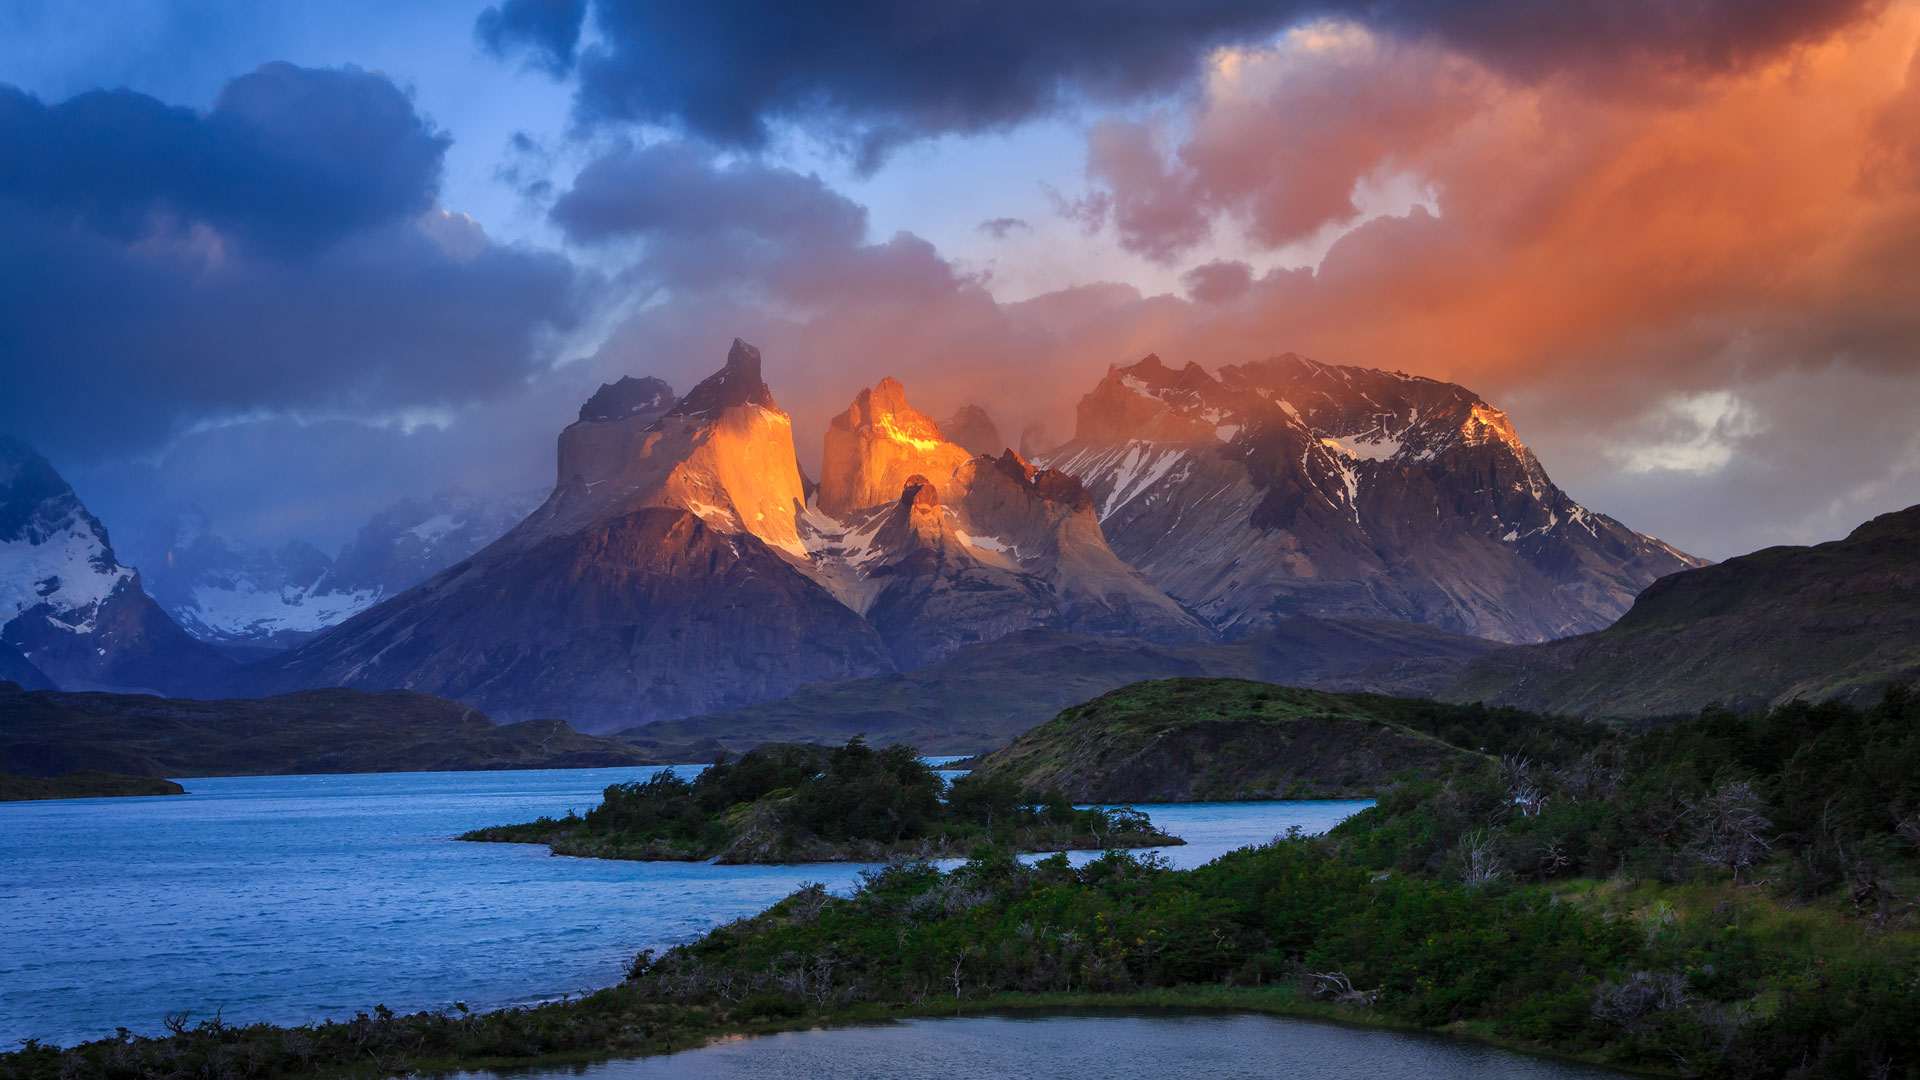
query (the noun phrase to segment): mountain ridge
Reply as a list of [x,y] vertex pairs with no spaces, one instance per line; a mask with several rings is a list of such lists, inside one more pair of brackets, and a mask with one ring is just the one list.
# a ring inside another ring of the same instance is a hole
[[1843,539],[1811,546],[1777,546],[1659,579],[1640,595],[1631,609],[1605,630],[1546,643],[1498,650],[1476,660],[1442,696],[1449,700],[1475,700],[1585,716],[1644,719],[1691,713],[1716,703],[1743,711],[1793,700],[1838,698],[1856,704],[1876,702],[1885,686],[1920,680],[1920,505],[1875,517]]

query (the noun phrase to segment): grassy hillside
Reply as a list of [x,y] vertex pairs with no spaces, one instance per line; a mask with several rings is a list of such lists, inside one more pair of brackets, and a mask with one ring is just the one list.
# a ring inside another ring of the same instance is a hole
[[1810,547],[1778,547],[1660,579],[1643,592],[1629,612],[1605,631],[1542,644],[1498,649],[1469,664],[1457,683],[1440,695],[1449,701],[1485,701],[1535,710],[1596,717],[1645,718],[1690,714],[1715,703],[1743,710],[1781,704],[1797,698],[1871,703],[1890,684],[1910,684],[1920,677],[1920,506],[1868,521],[1845,539]]
[[1452,682],[1468,660],[1494,647],[1493,643],[1426,626],[1369,619],[1321,619],[1301,617],[1223,645],[1164,646],[1133,639],[1103,639],[1050,630],[1029,630],[963,649],[946,659],[911,672],[809,685],[780,701],[683,720],[644,725],[616,735],[646,747],[712,738],[738,750],[770,741],[840,741],[862,732],[877,742],[907,742],[929,753],[974,753],[988,750],[1048,719],[1063,708],[1146,678],[1231,677],[1350,690],[1430,695]]
[[0,682],[0,772],[45,778],[84,769],[147,777],[418,771],[609,766],[653,763],[645,753],[630,745],[582,734],[555,720],[496,726],[484,714],[454,702],[405,690],[374,693],[341,689],[309,691],[260,699],[205,701],[138,695],[28,691]]
[[1231,679],[1174,679],[1137,683],[1071,708],[978,761],[976,773],[1036,789],[1058,788],[1076,802],[1207,801],[1371,796],[1404,774],[1438,775],[1491,754],[1558,752],[1597,743],[1606,733],[1596,726],[1497,710],[1367,694],[1340,694]]
[[0,772],[0,802],[80,798],[174,795],[185,794],[185,789],[175,782],[151,777],[131,776],[88,770],[79,770],[51,778],[27,777]]

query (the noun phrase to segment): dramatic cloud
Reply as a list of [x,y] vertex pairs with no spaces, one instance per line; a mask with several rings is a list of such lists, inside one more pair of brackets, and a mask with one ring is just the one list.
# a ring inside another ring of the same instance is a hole
[[[803,5],[754,0],[717,0],[696,5],[663,0],[595,0],[591,8],[601,41],[580,53],[577,111],[582,120],[678,124],[701,138],[752,149],[764,143],[773,122],[794,121],[846,140],[870,166],[896,143],[931,135],[998,130],[1071,105],[1133,101],[1182,89],[1216,47],[1259,43],[1303,20],[1344,16],[1408,41],[1434,40],[1512,73],[1530,77],[1574,67],[1611,77],[1644,66],[1714,70],[1736,66],[1849,20],[1873,0],[1581,0],[1547,5],[1524,0],[1198,0],[1189,3],[995,0],[938,5],[852,0]],[[520,44],[555,68],[563,65],[579,35],[584,13],[574,4],[509,0],[481,16],[479,34],[497,52]]]
[[434,204],[447,138],[415,113],[406,95],[384,77],[355,69],[315,70],[272,64],[229,83],[207,113],[175,108],[130,91],[94,92],[52,106],[0,87],[0,277],[0,425],[71,461],[143,451],[200,423],[247,414],[281,411],[391,416],[413,409],[471,402],[520,383],[535,367],[534,346],[549,329],[569,323],[572,270],[563,259],[498,247],[471,221]]
[[482,45],[495,55],[503,57],[523,50],[532,64],[556,75],[564,74],[574,63],[586,8],[586,0],[506,0],[501,4],[484,9],[476,21],[476,34]]
[[[1327,361],[1393,368],[1458,380],[1507,405],[1563,483],[1630,521],[1721,557],[1763,540],[1829,536],[1873,508],[1868,497],[1810,496],[1805,484],[1834,484],[1894,501],[1920,488],[1912,441],[1873,423],[1800,423],[1792,410],[1820,385],[1866,387],[1848,405],[1871,412],[1920,378],[1920,189],[1914,60],[1920,12],[1906,4],[1772,58],[1707,44],[1674,57],[1743,62],[1672,93],[1622,96],[1581,77],[1528,81],[1456,49],[1441,34],[1389,36],[1348,23],[1312,24],[1269,47],[1216,54],[1202,94],[1184,116],[1101,122],[1090,133],[1091,172],[1100,185],[1079,207],[1140,251],[1199,262],[1181,279],[1191,300],[1094,285],[1005,305],[914,238],[855,240],[856,211],[808,176],[711,159],[674,183],[730,204],[692,199],[692,219],[749,222],[706,264],[638,176],[613,172],[561,201],[596,193],[616,203],[630,189],[658,278],[682,282],[672,302],[647,306],[612,336],[593,362],[607,373],[660,371],[681,380],[711,364],[736,332],[765,347],[770,379],[808,441],[819,420],[862,384],[893,373],[936,413],[968,399],[984,402],[1008,432],[1044,422],[1059,436],[1074,401],[1109,364],[1151,352],[1215,366],[1294,349]],[[1255,271],[1242,260],[1205,260],[1209,238],[1228,231],[1252,247],[1280,248],[1331,229],[1334,236],[1316,266]],[[1395,185],[1429,193],[1406,212],[1362,218],[1361,193]],[[1761,515],[1697,513],[1711,487],[1734,479]],[[787,218],[756,217],[752,203],[776,189]],[[622,214],[609,205],[590,215],[604,235]]]

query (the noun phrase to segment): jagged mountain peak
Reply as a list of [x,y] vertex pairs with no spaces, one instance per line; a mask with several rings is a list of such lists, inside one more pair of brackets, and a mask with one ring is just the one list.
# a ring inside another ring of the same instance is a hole
[[821,479],[815,497],[820,508],[830,515],[843,515],[893,502],[912,475],[930,478],[936,484],[946,484],[972,456],[965,448],[946,440],[936,422],[910,404],[901,382],[888,376],[871,388],[860,390],[848,408],[833,418],[824,436]]
[[723,368],[699,383],[667,411],[666,417],[713,417],[730,408],[752,404],[776,413],[780,411],[762,377],[760,350],[740,339],[734,338]]
[[1060,503],[1074,509],[1092,509],[1093,498],[1079,478],[1058,469],[1037,467],[1012,448],[1006,448],[999,457],[991,459],[992,469],[1011,479],[1038,498],[1051,502]]
[[1154,442],[1203,444],[1231,439],[1247,420],[1237,414],[1247,411],[1248,402],[1236,402],[1228,389],[1194,362],[1176,370],[1169,367],[1154,353],[1133,364],[1112,367],[1093,391],[1083,397],[1076,410],[1076,440],[1086,442],[1116,442],[1136,439]]
[[603,422],[626,419],[646,413],[659,413],[672,406],[677,400],[669,384],[660,379],[652,377],[638,378],[625,375],[615,382],[603,384],[580,408],[578,420],[588,422]]
[[952,416],[938,423],[939,431],[945,439],[976,455],[997,455],[1006,445],[996,425],[984,408],[975,404],[964,404]]
[[105,528],[43,456],[18,439],[0,436],[0,638],[54,682],[67,688],[111,688],[177,692],[198,687],[227,661],[184,633],[143,590],[138,572],[118,562]]

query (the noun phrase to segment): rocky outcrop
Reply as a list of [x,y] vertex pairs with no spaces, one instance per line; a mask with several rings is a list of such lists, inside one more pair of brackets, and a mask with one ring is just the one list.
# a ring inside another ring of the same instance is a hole
[[1081,478],[1091,494],[1112,549],[1164,591],[1231,636],[1297,614],[1379,617],[1419,622],[1508,642],[1538,641],[1603,627],[1627,607],[1639,590],[1659,577],[1702,562],[1586,509],[1555,487],[1502,412],[1460,386],[1391,372],[1324,365],[1291,354],[1208,373],[1193,363],[1175,371],[1153,356],[1114,370],[1080,403],[1075,440],[1046,456],[1043,463]]
[[1837,698],[1862,705],[1876,703],[1889,685],[1909,685],[1920,679],[1920,505],[1867,521],[1844,539],[1810,547],[1776,547],[1662,578],[1644,591],[1625,615],[1605,630],[1539,645],[1501,649],[1479,658],[1443,696],[1449,700],[1489,702],[1579,716],[1636,719],[1692,714],[1711,704],[1749,710],[1801,698],[1815,700]]
[[825,435],[817,504],[823,512],[837,517],[891,503],[899,497],[908,477],[918,475],[944,485],[973,455],[945,439],[938,424],[908,404],[902,384],[885,377],[874,388],[861,390],[849,408],[831,421]]
[[616,382],[604,384],[581,406],[578,419],[583,422],[603,422],[628,419],[641,415],[658,416],[673,406],[677,400],[669,384],[657,378],[624,376]]

